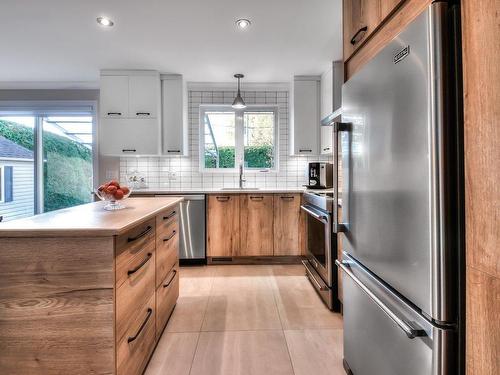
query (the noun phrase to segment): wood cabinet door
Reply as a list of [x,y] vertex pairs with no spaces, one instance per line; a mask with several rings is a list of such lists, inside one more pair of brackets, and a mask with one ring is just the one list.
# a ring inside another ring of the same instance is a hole
[[394,11],[403,0],[380,0],[380,20],[382,21]]
[[273,223],[274,219],[273,210],[273,194],[246,194],[241,196],[240,200],[240,221],[241,243],[236,254],[238,256],[273,256]]
[[379,24],[381,19],[380,12],[380,0],[343,0],[343,34],[344,38],[343,42],[344,46],[344,61],[346,61],[353,53],[368,37],[375,29]]
[[274,197],[274,256],[297,256],[301,255],[299,235],[300,205],[301,194],[276,194]]
[[240,212],[240,199],[239,195],[217,194],[208,196],[207,223],[207,257],[230,257],[234,255],[238,252],[240,243],[240,230],[239,226]]

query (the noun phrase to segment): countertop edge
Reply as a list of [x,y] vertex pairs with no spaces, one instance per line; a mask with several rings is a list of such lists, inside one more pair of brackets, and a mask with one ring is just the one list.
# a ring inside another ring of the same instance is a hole
[[[127,225],[119,227],[103,228],[89,228],[85,227],[61,228],[5,228],[5,229],[0,226],[0,238],[38,238],[61,237],[109,237],[121,235],[133,227],[155,216],[160,212],[182,201],[183,197],[172,197],[173,200],[167,204],[162,205],[157,208],[138,218],[130,221]],[[11,221],[10,223],[15,223],[15,221]]]

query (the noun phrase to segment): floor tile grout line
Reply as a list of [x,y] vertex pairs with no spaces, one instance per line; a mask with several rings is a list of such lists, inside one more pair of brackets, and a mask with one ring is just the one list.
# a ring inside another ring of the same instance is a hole
[[276,286],[275,290],[273,287],[273,296],[280,321],[281,326],[282,328],[281,330],[287,351],[290,364],[292,371],[293,374],[295,375],[295,370],[287,339],[282,320],[280,311],[278,306],[277,295],[278,290],[279,292],[277,280],[275,275],[272,275],[273,281],[276,285]]
[[201,321],[201,325],[198,332],[197,331],[198,335],[196,344],[195,349],[193,352],[192,358],[189,371],[189,375],[193,372],[192,371],[197,352],[198,351],[199,343],[201,337],[203,324],[205,320],[205,318],[207,311],[209,302],[211,297],[213,286],[215,276],[217,272],[217,267],[215,270],[215,274],[211,276],[210,287],[207,300],[205,306],[202,320]]

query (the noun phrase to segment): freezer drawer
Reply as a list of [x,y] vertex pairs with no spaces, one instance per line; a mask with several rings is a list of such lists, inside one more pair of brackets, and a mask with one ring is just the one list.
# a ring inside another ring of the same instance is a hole
[[[456,374],[455,370],[451,368],[452,362],[449,348],[455,335],[453,329],[445,329],[432,325],[411,306],[407,302],[400,299],[389,290],[384,284],[369,273],[345,253],[342,265],[346,271],[342,272],[344,291],[344,360],[354,375],[433,375]],[[378,303],[382,304],[403,325],[407,325],[413,329],[416,337],[411,338],[384,310]],[[379,301],[374,301],[373,297]]]

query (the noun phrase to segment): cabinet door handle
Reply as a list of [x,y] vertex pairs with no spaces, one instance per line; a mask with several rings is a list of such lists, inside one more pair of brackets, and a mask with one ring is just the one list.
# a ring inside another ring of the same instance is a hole
[[299,152],[312,152],[312,149],[299,149]]
[[262,196],[250,196],[250,200],[257,201],[261,201],[265,198]]
[[164,288],[168,287],[172,282],[176,275],[177,271],[177,270],[174,269],[171,273],[172,275],[167,283],[163,285]]
[[229,201],[230,199],[230,197],[226,196],[218,196],[216,197],[217,201],[224,202]]
[[144,231],[140,233],[137,236],[133,237],[129,237],[127,240],[128,243],[133,242],[148,234],[152,229],[152,226],[147,226],[147,227]]
[[136,115],[139,116],[149,116],[152,114],[149,112],[136,112]]
[[323,151],[327,151],[330,150],[330,147],[325,147],[327,148],[323,148]]
[[283,200],[293,200],[296,198],[293,196],[281,196],[280,198]]
[[148,308],[147,311],[147,315],[136,334],[134,336],[128,337],[127,342],[130,343],[137,339],[138,336],[140,335],[151,316],[153,311],[151,308]]
[[[354,35],[350,41],[351,44],[354,45],[364,38],[364,36],[368,29],[368,28],[369,27],[365,26],[361,28],[354,34]],[[361,37],[359,38],[357,37],[361,35]]]
[[175,236],[176,232],[175,229],[170,236],[166,238],[163,239],[163,242],[166,242],[170,240]]
[[167,150],[167,153],[179,153],[182,151],[180,150]]
[[112,116],[120,116],[123,114],[120,112],[108,112],[107,115]]
[[151,259],[152,255],[152,253],[148,253],[146,257],[138,266],[131,270],[128,270],[127,272],[128,276],[129,276],[135,273],[139,270]]
[[122,152],[126,153],[128,152],[135,153],[136,151],[136,149],[122,149]]
[[166,216],[163,217],[164,222],[165,221],[168,220],[176,215],[176,211],[172,211],[171,213]]

